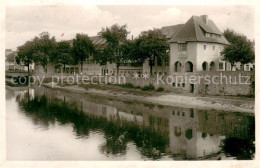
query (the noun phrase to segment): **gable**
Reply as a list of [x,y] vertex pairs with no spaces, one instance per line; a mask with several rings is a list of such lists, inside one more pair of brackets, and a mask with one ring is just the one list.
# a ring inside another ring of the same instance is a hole
[[198,16],[192,16],[185,24],[182,29],[171,38],[170,42],[186,42],[193,41],[208,42],[224,44],[229,44],[229,43],[214,23],[213,21],[208,19],[206,24],[206,22],[200,17]]

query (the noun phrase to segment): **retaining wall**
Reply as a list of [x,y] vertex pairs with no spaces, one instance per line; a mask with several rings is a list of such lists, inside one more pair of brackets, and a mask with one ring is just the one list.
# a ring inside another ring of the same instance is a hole
[[[110,83],[114,84],[116,79],[116,84],[130,83],[136,86],[143,87],[153,83],[156,89],[160,87],[167,91],[177,93],[191,93],[195,94],[218,95],[250,95],[254,94],[254,89],[252,88],[252,84],[254,81],[254,71],[202,71],[200,72],[172,73],[170,76],[155,75],[151,77],[147,78],[141,77],[136,78],[132,77],[123,77],[99,76],[88,76],[89,80],[92,77],[92,82]],[[77,76],[77,74],[55,73],[51,67],[47,67],[48,70],[46,74],[41,68],[36,68],[33,75],[37,75],[41,77],[50,78],[54,76],[60,77],[65,76],[70,76],[70,79],[73,80],[72,78]],[[120,83],[118,82],[120,78]]]

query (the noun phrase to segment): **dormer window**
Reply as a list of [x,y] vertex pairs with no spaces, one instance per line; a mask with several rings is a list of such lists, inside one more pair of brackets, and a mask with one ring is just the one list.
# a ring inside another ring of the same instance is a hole
[[178,43],[178,50],[179,52],[186,51],[187,51],[187,44],[185,43]]
[[222,36],[220,35],[206,32],[204,33],[206,37],[215,38],[220,38]]

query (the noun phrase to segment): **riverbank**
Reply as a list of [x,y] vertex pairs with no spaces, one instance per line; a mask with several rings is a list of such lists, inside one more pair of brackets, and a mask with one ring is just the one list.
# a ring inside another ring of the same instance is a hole
[[153,91],[143,91],[136,89],[123,88],[119,86],[109,85],[67,85],[62,86],[49,82],[42,85],[48,87],[55,89],[61,89],[77,93],[86,94],[96,95],[124,100],[138,101],[171,106],[185,107],[190,108],[209,109],[223,111],[237,112],[241,112],[254,113],[254,98],[241,97],[227,96],[201,96],[190,94],[180,94],[170,93],[162,92],[164,93]]

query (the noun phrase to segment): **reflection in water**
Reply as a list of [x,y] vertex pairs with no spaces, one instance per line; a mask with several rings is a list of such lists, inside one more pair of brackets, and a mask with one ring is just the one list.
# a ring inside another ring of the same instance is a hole
[[[120,154],[125,154],[126,150],[126,144],[131,141],[132,141],[141,149],[141,153],[148,158],[157,159],[161,157],[161,153],[165,152],[166,146],[168,143],[167,139],[152,129],[138,125],[131,121],[122,120],[118,117],[119,118],[114,118],[109,121],[103,117],[99,117],[93,114],[87,115],[85,113],[78,109],[75,103],[68,103],[64,100],[54,99],[50,102],[45,95],[40,97],[36,96],[34,99],[30,99],[29,96],[25,96],[24,99],[20,99],[19,103],[24,112],[33,119],[34,123],[41,124],[48,127],[56,121],[62,124],[72,123],[74,130],[77,134],[78,137],[87,137],[90,131],[102,131],[105,135],[106,143],[101,146],[101,151],[105,154],[111,154],[115,155]],[[102,108],[102,112],[104,113],[106,109]]]
[[61,125],[72,124],[72,126],[77,138],[81,139],[88,138],[91,132],[95,132],[104,134],[105,142],[99,145],[99,149],[102,154],[116,156],[121,155],[125,155],[128,149],[126,144],[134,143],[141,155],[145,158],[156,160],[166,156],[175,159],[222,159],[228,156],[234,157],[237,159],[252,159],[254,156],[254,115],[235,113],[227,113],[210,110],[202,110],[165,106],[146,103],[146,104],[127,101],[122,101],[80,94],[45,88],[36,88],[18,96],[16,98],[23,113],[29,118],[31,118],[34,124],[42,125],[47,128],[56,123]]

